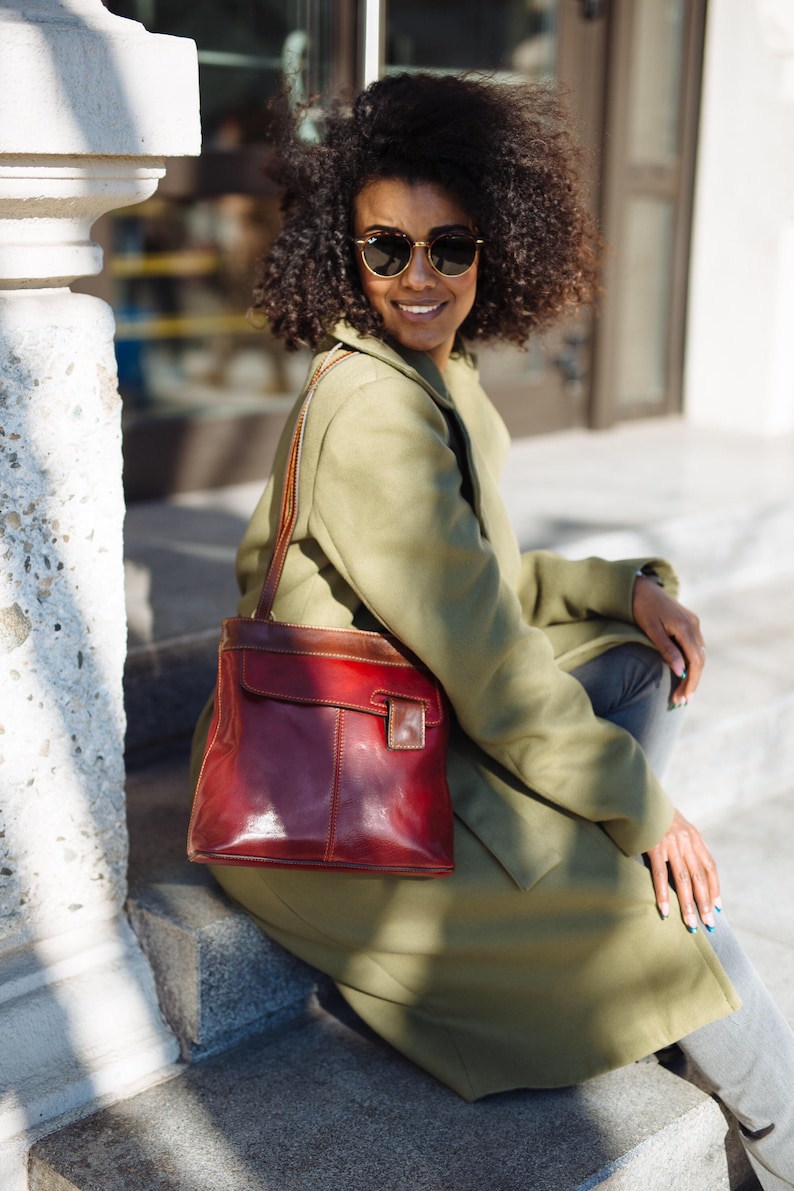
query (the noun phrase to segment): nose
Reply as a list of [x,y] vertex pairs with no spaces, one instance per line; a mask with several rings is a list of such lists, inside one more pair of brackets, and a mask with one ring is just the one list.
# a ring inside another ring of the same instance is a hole
[[433,287],[437,282],[438,276],[430,263],[426,247],[415,244],[409,265],[402,275],[403,283],[413,289],[420,290]]

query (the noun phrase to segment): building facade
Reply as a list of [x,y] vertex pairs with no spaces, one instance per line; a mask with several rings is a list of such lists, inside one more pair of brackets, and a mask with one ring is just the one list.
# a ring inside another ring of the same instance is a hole
[[[157,196],[134,211],[108,218],[100,232],[110,262],[101,287],[118,315],[117,350],[125,410],[128,497],[265,475],[275,432],[302,376],[304,361],[287,357],[267,334],[256,333],[245,320],[253,263],[278,228],[278,196],[262,172],[269,157],[266,104],[286,77],[295,100],[354,89],[387,72],[484,70],[504,79],[557,80],[565,87],[587,155],[591,198],[607,244],[603,296],[597,316],[582,315],[530,344],[528,353],[489,349],[480,354],[487,386],[517,436],[576,427],[602,428],[635,417],[679,415],[706,422],[780,431],[794,425],[790,351],[785,343],[786,297],[787,212],[791,202],[791,6],[782,0],[686,0],[447,0],[429,7],[414,0],[288,0],[221,6],[213,0],[187,7],[170,0],[109,0],[109,7],[156,30],[195,38],[200,63],[204,151],[199,162],[174,162]],[[730,396],[739,374],[721,346],[725,327],[731,352],[745,338],[747,317],[770,350],[752,365],[753,400]],[[759,417],[758,387],[768,384],[773,411]],[[739,128],[746,135],[754,166],[746,169]]]

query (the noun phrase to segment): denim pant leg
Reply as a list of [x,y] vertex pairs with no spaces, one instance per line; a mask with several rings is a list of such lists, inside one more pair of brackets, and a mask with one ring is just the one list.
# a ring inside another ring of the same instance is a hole
[[715,931],[707,937],[742,1001],[742,1007],[729,1016],[704,1026],[679,1041],[679,1045],[712,1090],[739,1122],[741,1140],[764,1191],[791,1191],[794,1186],[794,1034],[750,962],[723,914],[718,916]]
[[[707,1084],[739,1122],[742,1141],[764,1191],[792,1191],[794,1187],[794,1034],[750,963],[723,914],[709,940],[743,1003],[741,1009],[686,1036],[679,1045]],[[678,681],[654,649],[639,644],[629,644],[613,649],[572,672],[587,691],[597,715],[623,726],[642,746],[657,777],[662,775],[672,752],[683,720],[682,710],[669,710],[669,698]]]
[[626,729],[641,745],[655,774],[661,778],[672,753],[683,721],[684,709],[671,709],[670,698],[679,681],[654,648],[638,643],[627,643],[610,650],[573,671],[573,676],[585,687],[596,715]]

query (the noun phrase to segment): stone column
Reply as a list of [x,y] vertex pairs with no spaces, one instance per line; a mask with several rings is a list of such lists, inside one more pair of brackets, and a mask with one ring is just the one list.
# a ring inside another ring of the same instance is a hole
[[15,9],[0,8],[0,663],[0,1185],[7,1191],[25,1188],[26,1149],[33,1138],[62,1120],[160,1077],[177,1058],[177,1046],[160,1019],[150,973],[124,917],[127,846],[124,800],[122,675],[126,644],[123,579],[120,403],[116,388],[112,314],[106,303],[68,290],[71,280],[101,270],[101,251],[90,240],[90,226],[99,215],[153,194],[168,155],[195,154],[199,148],[197,68],[193,42],[149,34],[141,25],[110,15],[98,0],[24,0]]

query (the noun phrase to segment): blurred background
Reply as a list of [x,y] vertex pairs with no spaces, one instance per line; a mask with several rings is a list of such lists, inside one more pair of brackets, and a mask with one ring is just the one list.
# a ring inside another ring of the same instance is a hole
[[[76,286],[110,301],[118,322],[117,351],[124,415],[127,496],[131,501],[265,477],[281,423],[298,390],[307,364],[304,356],[287,354],[267,332],[255,331],[246,321],[254,264],[279,228],[278,196],[262,173],[270,153],[266,131],[266,104],[287,77],[295,101],[357,88],[386,71],[484,69],[503,79],[560,80],[567,89],[588,157],[591,200],[610,248],[606,266],[606,292],[597,318],[584,314],[532,344],[528,352],[492,348],[481,353],[483,380],[515,437],[579,427],[602,428],[630,419],[676,415],[681,410],[692,216],[707,0],[433,0],[154,0],[115,0],[106,7],[157,32],[190,37],[198,44],[204,142],[202,158],[172,160],[157,194],[145,204],[105,217],[93,232],[105,249],[107,266],[101,277]],[[310,116],[305,135],[317,135]]]

